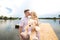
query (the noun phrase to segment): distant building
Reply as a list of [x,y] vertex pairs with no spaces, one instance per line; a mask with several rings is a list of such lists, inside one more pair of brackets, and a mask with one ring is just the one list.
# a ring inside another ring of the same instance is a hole
[[60,14],[59,17],[60,19]]
[[[59,19],[59,23],[60,25],[60,21]],[[60,14],[59,17],[60,19]]]

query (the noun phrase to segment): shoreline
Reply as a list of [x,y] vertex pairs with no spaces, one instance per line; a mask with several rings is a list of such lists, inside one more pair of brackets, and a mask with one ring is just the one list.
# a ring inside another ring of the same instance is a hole
[[[0,17],[0,20],[17,20],[17,19],[20,20],[23,18],[10,18],[12,19],[8,18],[5,19],[3,17],[2,19]],[[55,20],[59,19],[60,21],[60,18],[37,18],[40,19],[50,19]]]

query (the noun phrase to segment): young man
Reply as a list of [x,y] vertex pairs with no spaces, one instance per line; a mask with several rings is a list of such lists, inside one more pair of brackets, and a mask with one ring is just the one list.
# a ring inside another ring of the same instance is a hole
[[24,29],[25,27],[28,23],[28,16],[30,16],[30,14],[31,14],[29,9],[25,9],[27,10],[24,10],[25,17],[21,19],[19,30],[20,38],[21,36],[22,40],[28,40],[27,36],[28,36],[27,34],[25,38],[23,34],[20,34],[25,31]]

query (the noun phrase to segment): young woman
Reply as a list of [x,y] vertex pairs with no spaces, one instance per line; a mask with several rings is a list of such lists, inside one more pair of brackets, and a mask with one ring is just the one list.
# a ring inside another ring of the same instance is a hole
[[28,22],[28,24],[25,29],[26,30],[26,34],[27,32],[29,36],[30,34],[30,40],[40,40],[40,31],[39,33],[40,27],[39,26],[38,19],[35,12],[31,12],[31,16]]

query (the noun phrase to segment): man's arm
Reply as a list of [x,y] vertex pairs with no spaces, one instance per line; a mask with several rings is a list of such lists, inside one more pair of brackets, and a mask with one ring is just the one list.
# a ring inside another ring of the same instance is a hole
[[23,32],[22,31],[22,27],[20,25],[19,29],[19,33]]
[[24,24],[24,20],[22,19],[21,19],[19,27],[19,33],[23,32],[22,31],[22,28]]
[[20,40],[22,40],[21,36],[22,28],[20,25],[18,32],[19,30],[19,34]]

